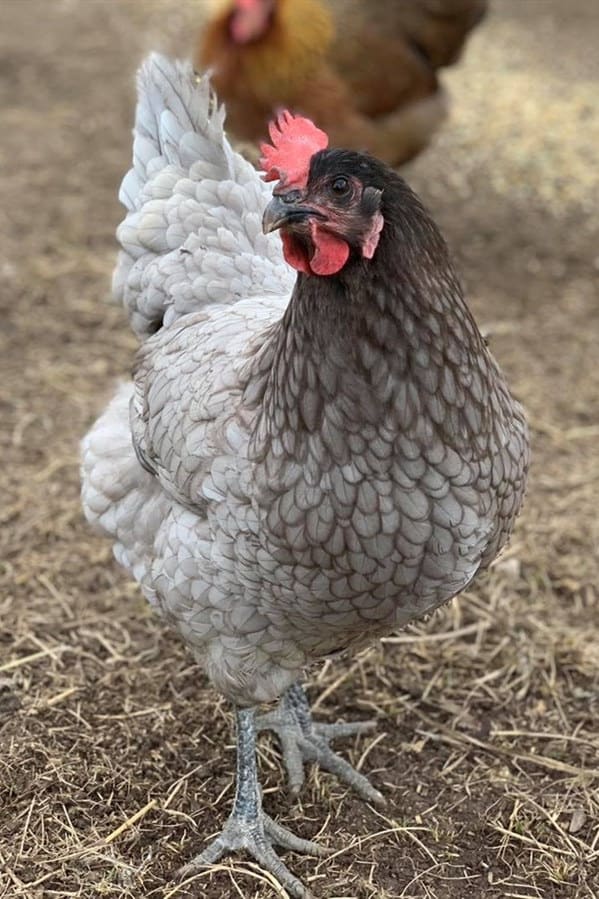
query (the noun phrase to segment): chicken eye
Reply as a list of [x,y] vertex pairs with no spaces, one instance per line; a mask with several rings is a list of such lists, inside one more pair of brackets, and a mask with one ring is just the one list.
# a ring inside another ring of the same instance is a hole
[[331,190],[335,195],[340,196],[344,196],[349,192],[350,186],[348,178],[344,176],[337,176],[331,183]]

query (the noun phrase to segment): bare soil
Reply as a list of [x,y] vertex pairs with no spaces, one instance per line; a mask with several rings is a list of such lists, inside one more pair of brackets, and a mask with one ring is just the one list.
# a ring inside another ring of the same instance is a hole
[[[266,807],[289,827],[336,850],[326,861],[288,856],[289,865],[320,897],[370,899],[558,899],[599,897],[599,364],[599,220],[598,5],[590,0],[495,0],[493,13],[473,38],[464,59],[445,79],[454,99],[451,119],[436,143],[404,173],[435,213],[456,255],[474,310],[517,394],[528,408],[533,431],[534,462],[528,501],[510,548],[488,576],[438,615],[353,659],[337,661],[313,672],[311,694],[328,720],[375,715],[379,731],[342,748],[389,797],[384,812],[374,811],[318,770],[311,771],[300,804],[288,804],[277,747],[266,738],[260,743]],[[173,875],[222,824],[231,799],[234,757],[228,708],[112,560],[108,543],[89,534],[78,505],[78,441],[103,406],[117,378],[126,377],[135,343],[109,294],[120,179],[129,164],[134,70],[145,50],[158,46],[187,54],[202,4],[188,0],[3,0],[0,39],[0,367],[1,450],[0,489],[0,897],[124,897],[271,897],[283,895],[256,866],[239,856],[182,884]]]

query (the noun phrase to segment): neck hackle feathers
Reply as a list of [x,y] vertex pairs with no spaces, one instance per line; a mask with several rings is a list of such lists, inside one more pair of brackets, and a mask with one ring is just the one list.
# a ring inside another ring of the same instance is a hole
[[295,116],[287,110],[283,110],[268,126],[272,144],[262,143],[260,149],[262,154],[260,165],[264,173],[264,181],[278,180],[284,188],[305,188],[308,178],[311,158],[317,152],[327,147],[329,142],[328,136],[311,121],[303,116]]

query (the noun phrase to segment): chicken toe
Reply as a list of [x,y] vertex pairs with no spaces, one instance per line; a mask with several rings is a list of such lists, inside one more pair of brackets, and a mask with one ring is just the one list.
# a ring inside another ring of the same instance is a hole
[[255,752],[255,738],[256,732],[253,709],[238,709],[237,714],[237,786],[233,809],[220,834],[197,856],[179,870],[178,875],[183,878],[191,876],[203,867],[214,864],[227,853],[245,850],[266,870],[273,874],[290,895],[299,899],[310,899],[311,893],[291,872],[275,852],[272,846],[277,845],[295,852],[323,857],[329,853],[327,849],[313,842],[300,838],[265,814],[262,808],[261,793],[257,775]]
[[360,734],[371,730],[377,725],[374,720],[333,724],[317,723],[313,721],[308,699],[301,684],[293,684],[283,695],[278,705],[273,711],[260,716],[256,720],[256,730],[273,730],[279,738],[291,792],[297,796],[304,782],[304,764],[308,761],[315,761],[324,769],[337,776],[339,780],[349,785],[365,800],[380,804],[385,801],[381,793],[372,786],[367,778],[331,749],[329,744],[332,739]]

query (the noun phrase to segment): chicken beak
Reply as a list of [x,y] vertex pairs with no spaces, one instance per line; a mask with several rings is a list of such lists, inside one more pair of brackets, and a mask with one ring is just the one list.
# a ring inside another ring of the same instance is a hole
[[298,191],[291,191],[286,194],[274,195],[264,212],[262,223],[263,232],[267,234],[281,228],[282,226],[296,224],[304,221],[310,217],[324,218],[325,217],[320,211],[310,207],[302,205],[298,202],[301,198]]

